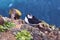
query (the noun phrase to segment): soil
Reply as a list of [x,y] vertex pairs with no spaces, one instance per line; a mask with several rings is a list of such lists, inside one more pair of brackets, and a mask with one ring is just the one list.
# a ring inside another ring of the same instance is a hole
[[5,32],[1,32],[0,35],[0,40],[16,40],[13,34],[9,31]]

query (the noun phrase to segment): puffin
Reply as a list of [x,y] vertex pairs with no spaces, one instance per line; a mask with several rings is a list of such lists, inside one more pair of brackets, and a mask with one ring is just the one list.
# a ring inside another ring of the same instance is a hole
[[30,26],[38,28],[39,30],[43,28],[39,27],[43,25],[39,24],[42,23],[42,20],[37,19],[36,17],[31,14],[27,14],[25,17],[24,22],[25,20],[25,23],[30,25]]
[[9,18],[17,20],[15,19],[19,19],[22,14],[18,9],[12,8],[9,12]]
[[26,22],[24,23],[31,24],[38,24],[42,22],[42,21],[38,19],[34,16],[30,14],[27,14],[25,17],[24,21]]

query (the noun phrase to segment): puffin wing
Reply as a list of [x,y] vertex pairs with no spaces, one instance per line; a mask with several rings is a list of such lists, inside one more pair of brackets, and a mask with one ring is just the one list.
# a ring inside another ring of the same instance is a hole
[[41,23],[41,20],[40,20],[33,16],[33,20],[36,24]]

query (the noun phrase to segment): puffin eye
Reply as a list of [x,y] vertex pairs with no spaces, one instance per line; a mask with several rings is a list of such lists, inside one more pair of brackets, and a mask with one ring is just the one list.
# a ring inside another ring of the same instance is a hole
[[51,27],[50,26],[50,28],[51,28]]

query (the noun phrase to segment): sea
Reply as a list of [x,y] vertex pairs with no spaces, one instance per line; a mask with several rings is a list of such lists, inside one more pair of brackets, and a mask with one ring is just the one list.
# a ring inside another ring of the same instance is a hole
[[23,19],[24,21],[25,16],[29,13],[36,17],[37,18],[41,20],[43,20],[49,24],[56,25],[58,27],[60,27],[60,0],[0,0],[0,15],[7,17],[9,16],[9,10],[13,8],[15,8],[21,11],[22,14],[21,19]]

